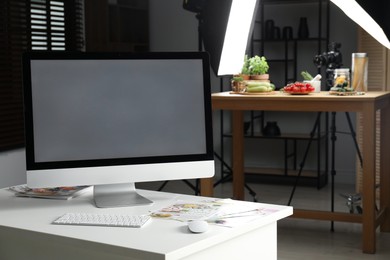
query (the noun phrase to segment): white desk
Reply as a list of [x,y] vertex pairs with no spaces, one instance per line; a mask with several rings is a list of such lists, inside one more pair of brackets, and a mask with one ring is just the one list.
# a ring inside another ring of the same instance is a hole
[[279,209],[279,211],[236,228],[232,228],[210,225],[210,229],[204,234],[193,234],[189,232],[185,223],[171,220],[154,219],[143,228],[137,229],[110,227],[68,226],[54,225],[50,224],[54,219],[66,212],[98,212],[144,214],[174,203],[178,198],[192,201],[203,199],[199,197],[141,190],[138,192],[156,202],[151,206],[143,206],[124,208],[100,209],[93,207],[91,192],[67,201],[15,197],[10,191],[0,190],[0,259],[54,259],[59,260],[98,259],[154,259],[252,259],[277,259],[277,221],[292,214],[292,207],[262,204],[265,206]]

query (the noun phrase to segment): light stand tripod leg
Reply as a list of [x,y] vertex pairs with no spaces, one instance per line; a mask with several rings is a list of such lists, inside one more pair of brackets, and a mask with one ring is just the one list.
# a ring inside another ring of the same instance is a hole
[[[213,187],[215,187],[220,184],[231,179],[232,177],[232,173],[231,175],[232,169],[225,161],[224,163],[224,161],[218,154],[214,152],[214,154],[221,162],[230,172],[228,175],[226,175],[216,182],[214,183]],[[257,195],[255,191],[251,188],[250,188],[248,184],[245,183],[245,187],[248,191],[249,193],[252,197],[254,202],[257,202]]]
[[[187,180],[180,180],[183,182],[188,186],[194,191],[196,196],[199,195],[200,191],[199,186],[199,179],[196,179],[196,185],[194,185],[190,182]],[[170,181],[164,181],[162,185],[156,190],[158,191],[162,191],[168,183]]]
[[360,162],[361,167],[363,167],[363,160],[362,155],[357,142],[356,136],[356,132],[354,130],[351,120],[349,112],[345,112],[345,114],[347,118],[347,120],[351,134],[352,137],[354,142],[355,148],[357,152]]
[[214,155],[219,161],[220,159],[221,164],[222,164],[221,168],[226,167],[227,169],[230,173],[225,176],[222,175],[222,178],[215,183],[214,183],[213,187],[215,187],[221,183],[222,183],[231,179],[232,178],[231,174],[230,174],[232,171],[231,167],[225,162],[221,156],[220,156],[215,152],[214,151]]
[[168,184],[169,181],[164,181],[163,183],[157,191],[162,191],[164,187]]
[[307,145],[305,153],[301,163],[300,166],[298,174],[295,180],[295,182],[287,205],[290,205],[293,197],[300,178],[304,165],[306,161],[307,156],[309,152],[311,144],[313,140],[317,129],[319,125],[322,112],[318,112],[316,120],[312,130],[310,134],[310,137],[308,145]]
[[[337,139],[336,134],[336,112],[332,112],[331,125],[331,139],[332,143],[331,158],[331,211],[334,212],[335,196],[335,177],[336,173],[335,166],[335,144]],[[345,114],[347,118],[348,125],[353,139],[356,150],[360,160],[361,167],[363,166],[363,162],[362,157],[356,138],[356,134],[353,128],[349,112],[345,112]],[[334,231],[334,221],[332,221],[331,224],[331,231]]]
[[[335,143],[337,138],[336,135],[336,112],[332,112],[331,115],[332,115],[331,120],[331,146],[332,144],[331,151],[331,212],[334,212],[334,197],[335,183],[334,179],[336,174],[335,165]],[[334,231],[334,221],[331,221],[331,231]]]

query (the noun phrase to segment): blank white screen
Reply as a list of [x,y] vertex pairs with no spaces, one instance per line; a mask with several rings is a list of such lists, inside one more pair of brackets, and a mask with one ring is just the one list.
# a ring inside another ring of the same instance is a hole
[[179,59],[155,60],[32,60],[31,65],[35,162],[42,162],[139,157],[196,154],[205,153],[206,149],[202,60],[183,60]]

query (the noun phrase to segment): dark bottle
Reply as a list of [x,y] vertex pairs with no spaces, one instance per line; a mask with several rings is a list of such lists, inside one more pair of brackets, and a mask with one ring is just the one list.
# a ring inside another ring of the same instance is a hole
[[274,21],[272,20],[267,20],[265,23],[265,36],[264,34],[265,39],[274,39]]
[[283,28],[283,39],[288,40],[292,39],[293,37],[293,28],[291,26],[287,26]]
[[301,17],[300,19],[298,31],[298,38],[301,39],[305,39],[309,38],[309,30],[308,26],[307,19],[306,17]]

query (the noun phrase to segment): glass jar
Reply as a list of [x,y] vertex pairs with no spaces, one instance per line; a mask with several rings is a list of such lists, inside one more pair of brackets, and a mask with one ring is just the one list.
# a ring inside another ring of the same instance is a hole
[[346,90],[350,89],[350,73],[348,68],[338,68],[340,69],[335,69],[334,73],[334,77],[333,88],[342,89],[346,89]]
[[358,93],[365,93],[367,90],[367,77],[368,61],[368,57],[367,53],[353,53],[352,56],[352,88]]

